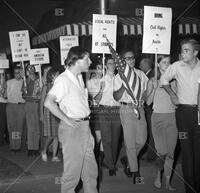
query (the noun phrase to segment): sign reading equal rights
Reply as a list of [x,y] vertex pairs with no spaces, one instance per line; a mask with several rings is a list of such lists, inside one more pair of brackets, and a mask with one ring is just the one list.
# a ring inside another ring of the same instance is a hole
[[105,37],[107,37],[114,49],[116,49],[116,42],[117,24],[117,16],[115,15],[107,15],[93,14],[93,19],[92,38],[92,53],[110,53],[107,41],[106,41]]

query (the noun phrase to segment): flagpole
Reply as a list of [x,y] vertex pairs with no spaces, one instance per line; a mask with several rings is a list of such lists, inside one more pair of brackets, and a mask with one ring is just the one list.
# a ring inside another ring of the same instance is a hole
[[[106,13],[106,6],[105,1],[107,0],[100,0],[100,13],[103,15],[107,14]],[[103,79],[104,81],[105,72],[104,68],[105,70],[105,54],[103,53],[102,63],[103,65]]]

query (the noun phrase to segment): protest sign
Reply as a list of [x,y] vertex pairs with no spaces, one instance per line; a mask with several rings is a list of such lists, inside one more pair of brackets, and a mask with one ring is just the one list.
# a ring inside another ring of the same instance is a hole
[[148,6],[144,6],[144,20],[143,27],[144,31],[143,34],[143,41],[142,52],[145,53],[168,54],[170,54],[171,31],[172,14],[172,10],[171,8],[157,7]]
[[108,46],[108,44],[105,38],[106,37],[108,38],[112,45],[115,50],[116,48],[116,42],[117,24],[117,16],[115,15],[107,15],[93,14],[93,19],[92,44],[92,53],[110,53]]
[[45,64],[49,63],[49,52],[48,48],[40,48],[38,49],[31,49],[29,53],[29,57],[30,63],[31,65],[40,64]]
[[13,62],[17,62],[22,61],[29,60],[29,56],[28,55],[30,48],[30,43],[29,34],[27,30],[23,31],[17,31],[9,32],[10,44],[11,45],[12,59]]
[[64,65],[65,59],[66,59],[70,48],[76,46],[80,45],[79,44],[78,40],[78,36],[60,36],[60,47],[61,61],[61,65]]

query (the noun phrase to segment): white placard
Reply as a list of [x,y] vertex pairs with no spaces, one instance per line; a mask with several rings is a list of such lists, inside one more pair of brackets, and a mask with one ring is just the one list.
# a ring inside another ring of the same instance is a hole
[[61,65],[64,65],[64,62],[67,57],[69,50],[71,47],[78,46],[79,44],[78,40],[78,36],[60,36],[60,47],[61,61]]
[[49,63],[49,52],[48,48],[41,48],[37,49],[31,49],[29,53],[30,64],[32,65],[39,64],[45,64]]
[[144,6],[144,20],[143,27],[144,31],[143,36],[143,53],[149,53],[166,54],[170,54],[171,31],[172,14],[172,10],[171,8],[157,7],[148,6]]
[[9,67],[9,60],[7,59],[0,59],[0,69],[8,69]]
[[107,15],[93,14],[93,19],[92,38],[92,53],[110,53],[108,46],[107,46],[108,44],[105,38],[105,36],[107,37],[114,49],[116,49],[116,42],[117,24],[117,16],[115,15]]
[[30,43],[29,34],[27,30],[23,31],[17,31],[9,32],[10,44],[11,45],[12,59],[13,62],[17,62],[22,61],[29,60],[29,56],[28,55],[30,48]]

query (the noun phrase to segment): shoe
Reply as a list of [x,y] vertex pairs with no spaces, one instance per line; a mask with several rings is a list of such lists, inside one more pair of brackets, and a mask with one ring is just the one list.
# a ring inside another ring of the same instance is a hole
[[116,170],[114,169],[110,169],[109,172],[109,176],[116,176]]
[[39,155],[39,151],[37,150],[33,150],[33,154],[34,156],[38,156]]
[[162,186],[160,181],[156,180],[154,182],[154,187],[158,188],[159,190],[161,187]]
[[175,188],[170,185],[167,186],[166,184],[166,189],[170,191],[176,191],[176,188]]
[[128,165],[127,158],[125,157],[121,158],[120,160],[124,168],[124,172],[127,177],[131,178],[132,176],[132,172],[131,172],[129,167],[126,165]]
[[[139,172],[133,172],[133,184],[143,184],[144,183],[141,179],[141,177]],[[140,179],[138,179],[139,177]]]
[[52,158],[52,162],[60,162],[60,159],[56,156],[55,156]]
[[28,150],[28,154],[27,152],[28,157],[32,157],[33,155],[33,150]]
[[45,162],[47,162],[47,154],[43,152],[41,152],[42,160]]

